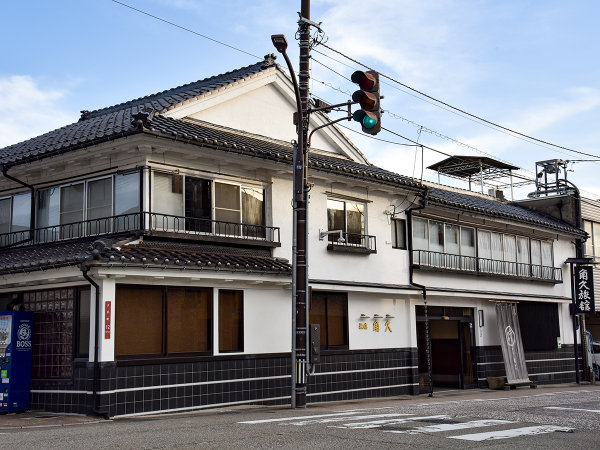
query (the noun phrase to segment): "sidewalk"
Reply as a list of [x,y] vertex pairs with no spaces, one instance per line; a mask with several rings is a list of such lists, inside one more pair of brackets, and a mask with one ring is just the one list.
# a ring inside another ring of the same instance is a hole
[[[480,389],[456,390],[435,390],[432,398],[426,394],[412,395],[404,395],[393,397],[380,397],[355,400],[350,400],[330,402],[322,402],[309,404],[305,411],[336,406],[351,405],[355,408],[358,403],[381,404],[388,404],[392,405],[397,402],[412,403],[450,401],[481,399],[488,399],[540,395],[557,391],[600,390],[600,385],[593,385],[586,383],[579,385],[571,383],[568,384],[541,385],[536,389],[530,389],[526,387],[522,387],[508,391],[502,390]],[[108,422],[99,416],[89,416],[77,414],[56,413],[40,411],[27,411],[19,413],[0,414],[0,430],[69,426]],[[289,406],[240,405],[234,406],[170,414],[168,415],[185,414],[207,414],[216,413],[220,411],[236,409],[257,409],[261,408],[270,409],[289,409]],[[157,413],[155,417],[165,414]]]
[[54,427],[76,425],[100,422],[106,421],[99,417],[74,414],[55,413],[40,411],[27,411],[25,412],[0,414],[0,430],[27,428],[50,427]]

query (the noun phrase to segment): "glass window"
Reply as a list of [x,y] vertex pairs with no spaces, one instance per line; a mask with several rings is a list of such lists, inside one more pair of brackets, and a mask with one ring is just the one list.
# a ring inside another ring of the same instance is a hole
[[54,187],[38,191],[38,195],[37,214],[36,218],[38,227],[49,227],[59,225],[59,188]]
[[477,267],[475,239],[475,228],[460,227],[460,243],[461,265],[462,270],[476,271]]
[[428,222],[426,219],[416,218],[411,219],[413,220],[413,230],[412,234],[413,242],[413,250],[428,250],[429,246],[428,245],[429,240],[428,235]]
[[211,317],[211,290],[207,288],[202,289],[182,288],[167,288],[167,336],[166,340],[167,346],[167,353],[171,354],[178,353],[207,352],[210,350]]
[[11,198],[0,199],[0,233],[9,233],[11,224]]
[[593,254],[595,258],[596,258],[600,257],[600,224],[594,221],[593,226]]
[[264,199],[264,191],[261,189],[243,187],[241,188],[242,208],[242,223],[248,225],[244,227],[244,235],[255,237],[265,237],[265,229],[261,226],[265,224]]
[[209,352],[211,348],[212,298],[211,294],[212,290],[208,288],[151,288],[127,286],[117,286],[115,305],[115,355],[120,356],[195,353]]
[[220,290],[218,304],[219,326],[219,352],[242,352],[244,340],[243,311],[243,291],[239,290]]
[[439,222],[433,221],[429,221],[429,250],[433,252],[437,252],[444,253],[444,224]]
[[310,324],[320,324],[320,335],[321,347],[328,349],[348,347],[347,312],[347,293],[317,292],[313,291],[311,300],[310,319]]
[[90,289],[79,289],[78,306],[77,331],[77,340],[76,357],[87,357],[89,354],[89,344],[90,322]]
[[90,181],[87,185],[87,206],[86,210],[87,228],[87,234],[93,234],[104,233],[111,230],[109,218],[112,214],[113,209],[112,204],[112,178],[105,178],[98,180]]
[[163,290],[160,288],[118,287],[116,288],[115,307],[115,356],[130,355],[142,355],[161,354],[163,350]]
[[208,180],[186,176],[185,181],[185,206],[186,230],[201,232],[211,232],[211,227],[212,202],[211,199],[211,182]]
[[456,255],[460,254],[459,235],[459,226],[446,224],[445,227],[445,253]]
[[517,272],[519,276],[530,276],[530,271],[529,262],[530,264],[529,253],[530,248],[529,245],[529,239],[525,237],[517,237]]
[[152,209],[152,226],[159,230],[183,230],[184,224],[181,218],[184,211],[183,206],[183,190],[181,187],[182,176],[153,172]]
[[227,184],[216,182],[215,185],[215,220],[237,223],[240,223],[241,218],[240,213],[240,187],[236,185]]
[[29,230],[31,226],[31,192],[17,195],[13,196],[13,205],[11,230],[13,232]]
[[592,222],[585,220],[583,222],[584,226],[584,230],[588,233],[589,236],[585,243],[584,257],[594,257],[594,242],[593,227]]
[[461,255],[466,256],[476,256],[475,239],[475,229],[473,228],[461,227],[460,253]]
[[[327,199],[327,211],[328,231],[341,230],[346,233],[344,237],[349,244],[364,245],[363,236],[365,233],[365,205],[361,203],[349,202],[339,200]],[[333,242],[338,238],[334,235],[330,235],[329,240]]]
[[477,231],[478,241],[478,255],[480,258],[491,259],[492,254],[491,249],[491,232],[487,231],[479,230]]
[[139,217],[136,213],[140,212],[140,176],[139,172],[124,174],[116,174],[114,178],[114,215],[123,217],[117,217],[114,221],[114,232],[138,229],[140,225],[139,221]]
[[516,274],[517,272],[516,257],[517,259],[516,241],[516,237],[512,235],[503,235],[503,255],[505,263],[505,273],[512,274]]
[[406,221],[402,219],[392,219],[392,234],[393,232],[392,240],[392,244],[393,248],[402,249],[407,249],[406,242]]
[[61,238],[68,238],[83,236],[83,228],[81,223],[84,218],[84,183],[80,183],[67,186],[61,188],[60,215],[60,225],[70,224],[74,224],[68,227],[61,227]]

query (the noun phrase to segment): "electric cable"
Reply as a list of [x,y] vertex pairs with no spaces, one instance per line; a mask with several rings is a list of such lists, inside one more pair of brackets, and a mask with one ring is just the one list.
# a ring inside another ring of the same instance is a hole
[[110,0],[113,2],[130,9],[153,18],[157,20],[161,21],[175,27],[191,33],[203,38],[214,42],[229,48],[245,54],[251,56],[260,60],[261,57],[226,43],[197,32],[188,28],[184,27],[152,14],[124,3],[117,0]]
[[[517,131],[488,120],[484,118],[461,109],[427,94],[383,73],[378,72],[380,76],[386,78],[391,81],[422,96],[453,110],[477,120],[497,128],[533,141],[571,152],[596,158],[600,161],[600,156],[585,152],[573,149],[546,141]],[[340,51],[333,48],[323,42],[319,44],[332,51],[357,64],[370,70],[376,70],[371,67],[347,55]]]

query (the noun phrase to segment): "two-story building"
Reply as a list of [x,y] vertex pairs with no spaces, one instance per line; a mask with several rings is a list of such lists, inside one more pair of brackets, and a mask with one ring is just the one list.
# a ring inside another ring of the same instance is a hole
[[[257,64],[96,111],[84,111],[78,122],[0,150],[0,309],[23,309],[35,312],[32,407],[56,411],[98,413],[112,417],[250,403],[286,404],[290,398],[292,211],[292,119],[295,103],[291,81],[269,56]],[[484,386],[486,377],[503,373],[494,301],[517,301],[530,376],[539,383],[574,380],[568,310],[571,289],[565,259],[574,255],[574,243],[584,232],[553,217],[471,192],[429,184],[373,166],[337,127],[327,127],[314,134],[308,164],[310,182],[308,259],[312,322],[321,325],[322,362],[309,378],[309,402],[420,392],[427,385],[430,366],[434,386]],[[327,123],[326,115],[311,114],[311,128]]]

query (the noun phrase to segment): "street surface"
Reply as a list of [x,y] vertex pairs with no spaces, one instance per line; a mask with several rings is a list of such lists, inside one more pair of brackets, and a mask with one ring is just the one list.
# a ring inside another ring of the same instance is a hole
[[432,398],[425,396],[404,396],[393,398],[314,404],[305,409],[292,410],[288,407],[267,407],[247,406],[207,410],[194,413],[136,417],[109,421],[18,428],[0,427],[0,448],[195,448],[241,449],[268,448],[331,448],[335,449],[408,447],[413,448],[492,448],[496,449],[533,448],[598,448],[600,436],[600,386],[555,385],[534,390],[522,388],[511,391],[474,390],[436,392]]

